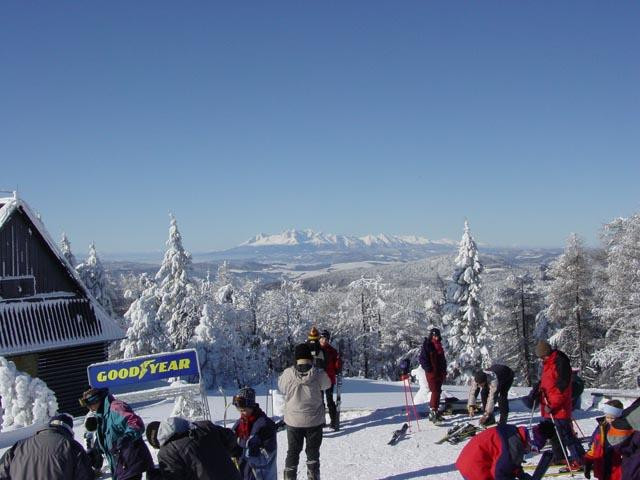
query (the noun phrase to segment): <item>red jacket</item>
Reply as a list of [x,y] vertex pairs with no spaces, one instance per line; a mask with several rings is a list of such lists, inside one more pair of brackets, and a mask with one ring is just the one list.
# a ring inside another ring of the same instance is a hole
[[466,480],[512,480],[523,474],[521,465],[525,451],[525,432],[518,431],[524,427],[519,428],[512,425],[505,424],[490,428],[474,436],[462,450],[456,462],[456,467]]
[[622,473],[621,465],[622,461],[620,453],[611,446],[607,441],[607,433],[610,429],[610,425],[606,423],[603,419],[593,433],[589,450],[585,453],[584,461],[592,463],[595,477],[601,480],[620,480]]
[[555,419],[571,419],[572,405],[572,390],[571,383],[572,373],[568,357],[562,352],[554,349],[551,354],[544,360],[542,375],[540,383],[540,397],[541,415],[547,419],[551,416],[546,410],[547,401],[553,415]]
[[342,365],[341,360],[337,351],[330,344],[326,343],[321,347],[325,355],[325,370],[331,381],[332,385],[335,385],[336,381],[336,376],[339,371],[341,371]]

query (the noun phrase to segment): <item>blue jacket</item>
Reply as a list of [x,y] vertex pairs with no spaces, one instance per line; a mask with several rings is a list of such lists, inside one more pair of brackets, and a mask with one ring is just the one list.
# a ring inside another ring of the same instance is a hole
[[[277,480],[277,467],[276,463],[277,451],[277,445],[276,428],[274,422],[268,417],[256,406],[257,419],[253,423],[248,439],[242,439],[238,438],[238,444],[242,451],[239,461],[240,472],[243,480]],[[240,422],[239,420],[233,425],[233,429],[237,434],[237,429]]]
[[98,424],[96,435],[98,445],[110,465],[113,480],[126,480],[147,471],[153,467],[153,461],[147,446],[141,438],[144,431],[144,424],[141,418],[135,414],[128,404],[115,399],[111,394],[104,399],[102,407],[96,413]]

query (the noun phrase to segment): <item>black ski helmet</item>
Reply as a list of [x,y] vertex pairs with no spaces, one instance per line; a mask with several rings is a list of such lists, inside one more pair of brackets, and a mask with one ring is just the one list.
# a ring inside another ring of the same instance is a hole
[[441,334],[440,329],[434,327],[434,328],[431,329],[429,333],[429,338],[437,337],[440,339],[442,338]]

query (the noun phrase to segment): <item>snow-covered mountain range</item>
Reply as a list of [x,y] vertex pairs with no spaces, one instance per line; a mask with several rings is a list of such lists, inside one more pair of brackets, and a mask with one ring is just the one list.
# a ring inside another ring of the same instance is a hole
[[241,247],[293,246],[301,246],[306,245],[318,248],[356,249],[379,248],[401,248],[432,245],[444,245],[449,247],[457,245],[457,243],[446,239],[434,241],[423,237],[413,235],[409,236],[387,235],[389,234],[368,235],[360,237],[344,235],[328,234],[307,229],[303,230],[290,229],[277,234],[270,235],[261,233],[238,246]]

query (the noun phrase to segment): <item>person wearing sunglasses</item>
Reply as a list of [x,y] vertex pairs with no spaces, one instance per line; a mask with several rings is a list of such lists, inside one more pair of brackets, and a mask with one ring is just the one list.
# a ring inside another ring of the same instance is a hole
[[243,480],[277,480],[277,443],[275,423],[262,411],[259,405],[255,400],[255,390],[248,386],[239,390],[233,399],[233,404],[240,413],[240,418],[232,428],[236,435],[238,446],[237,453],[238,465]]
[[145,429],[142,419],[133,411],[129,405],[113,397],[107,388],[91,388],[83,393],[83,397],[79,401],[81,405],[87,408],[92,412],[97,423],[95,433],[98,448],[103,453],[109,464],[113,480],[141,480],[143,473],[153,469],[154,465],[150,452],[142,437]]

